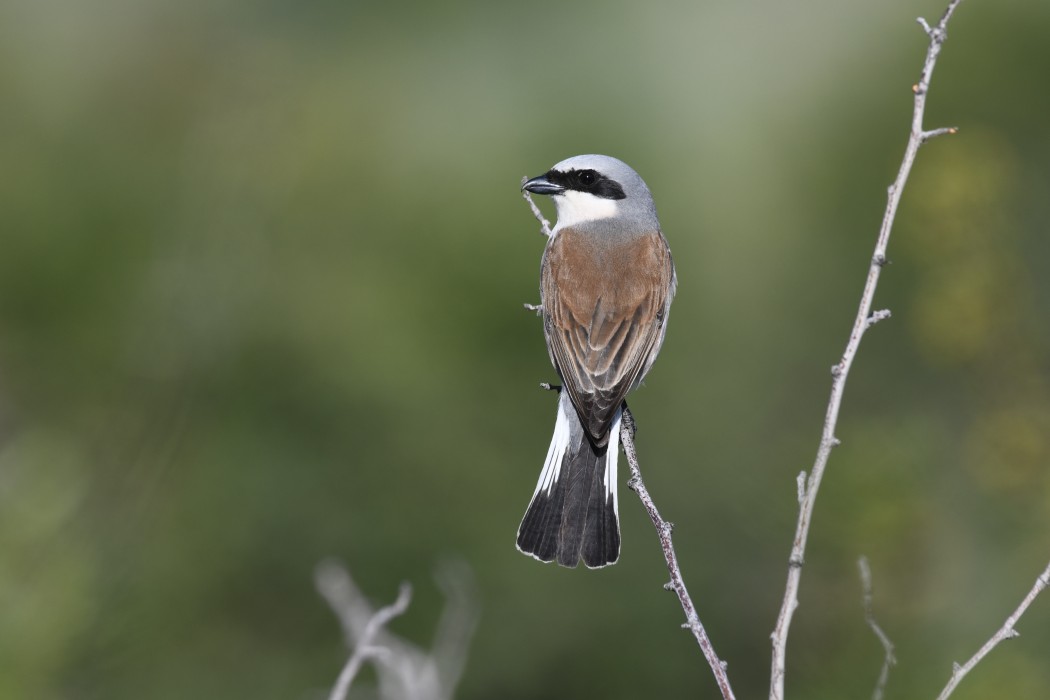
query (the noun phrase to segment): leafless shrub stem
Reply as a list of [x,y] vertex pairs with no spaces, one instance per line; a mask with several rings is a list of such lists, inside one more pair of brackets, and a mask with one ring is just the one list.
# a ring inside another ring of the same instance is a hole
[[831,370],[833,381],[817,456],[804,487],[799,485],[800,510],[789,560],[786,590],[772,639],[772,655],[769,699],[783,700],[787,639],[793,615],[798,606],[798,594],[807,540],[817,495],[831,451],[839,443],[835,431],[847,377],[864,334],[875,323],[889,315],[886,311],[872,312],[872,305],[880,274],[887,261],[886,254],[889,238],[903,191],[919,148],[926,142],[937,135],[957,132],[954,127],[926,131],[922,124],[929,85],[937,59],[947,35],[947,25],[961,0],[951,0],[939,22],[932,28],[923,18],[918,20],[929,38],[927,53],[919,81],[913,86],[914,100],[911,131],[897,177],[888,189],[888,200],[856,317],[844,352],[840,360]]
[[858,568],[862,586],[863,606],[865,620],[883,647],[885,656],[872,696],[872,700],[882,700],[888,680],[891,667],[897,663],[894,654],[894,645],[875,619],[873,607],[873,591],[871,570],[867,558],[862,556],[858,561]]
[[621,440],[631,473],[628,485],[639,497],[657,532],[671,579],[664,587],[675,592],[685,613],[687,622],[683,626],[691,631],[711,668],[724,700],[733,700],[734,696],[726,670],[726,663],[719,658],[715,651],[686,588],[678,563],[672,540],[673,524],[663,519],[645,486],[640,471],[639,463],[634,443],[635,422],[625,403],[621,425]]
[[1050,564],[1037,578],[1036,582],[1017,608],[1006,620],[996,633],[963,665],[955,664],[949,681],[936,700],[946,700],[954,691],[961,680],[1002,641],[1018,637],[1020,633],[1015,630],[1015,625],[1038,595],[1050,585]]

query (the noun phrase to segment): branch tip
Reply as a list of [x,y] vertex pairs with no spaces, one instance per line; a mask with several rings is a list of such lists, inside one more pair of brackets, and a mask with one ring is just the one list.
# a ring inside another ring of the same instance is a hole
[[[534,216],[541,225],[541,231],[546,237],[550,238],[553,234],[550,227],[550,222],[545,218],[540,210],[533,200],[529,191],[522,189],[522,196],[528,204]],[[528,179],[527,176],[522,178],[521,185],[523,186]]]
[[944,127],[936,129],[922,132],[920,137],[922,144],[938,136],[954,134],[958,133],[958,127]]
[[866,328],[869,328],[879,322],[891,317],[891,311],[888,309],[883,309],[873,312],[872,315],[867,319]]

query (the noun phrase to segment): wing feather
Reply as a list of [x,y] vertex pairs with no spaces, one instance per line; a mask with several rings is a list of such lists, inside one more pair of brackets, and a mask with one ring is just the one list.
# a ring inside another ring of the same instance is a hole
[[600,446],[605,444],[616,411],[627,393],[643,379],[662,343],[667,312],[675,286],[674,267],[667,244],[659,230],[636,236],[604,237],[601,231],[565,228],[551,240],[545,252],[541,276],[545,333],[550,356],[591,439]]

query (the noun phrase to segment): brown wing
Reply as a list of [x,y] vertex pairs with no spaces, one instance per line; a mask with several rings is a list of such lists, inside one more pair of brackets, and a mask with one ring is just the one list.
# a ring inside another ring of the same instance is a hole
[[674,283],[674,267],[665,241],[658,231],[631,237],[602,237],[600,233],[565,228],[552,239],[545,252],[541,274],[546,339],[551,358],[588,433],[597,445],[605,445],[614,414],[629,390],[639,383],[655,357],[663,338],[663,326]]

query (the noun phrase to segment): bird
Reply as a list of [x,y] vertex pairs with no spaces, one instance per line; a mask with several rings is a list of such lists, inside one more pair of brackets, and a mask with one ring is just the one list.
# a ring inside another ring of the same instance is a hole
[[652,196],[644,180],[628,165],[612,156],[589,154],[564,159],[542,175],[524,181],[521,191],[550,196],[556,207],[557,218],[542,255],[540,283],[543,330],[550,359],[561,381],[555,430],[531,501],[517,531],[518,550],[539,560],[573,568],[582,560],[587,568],[599,568],[616,563],[621,552],[617,492],[617,466],[620,427],[626,395],[643,381],[664,342],[670,306],[678,283],[670,250],[661,230]]

